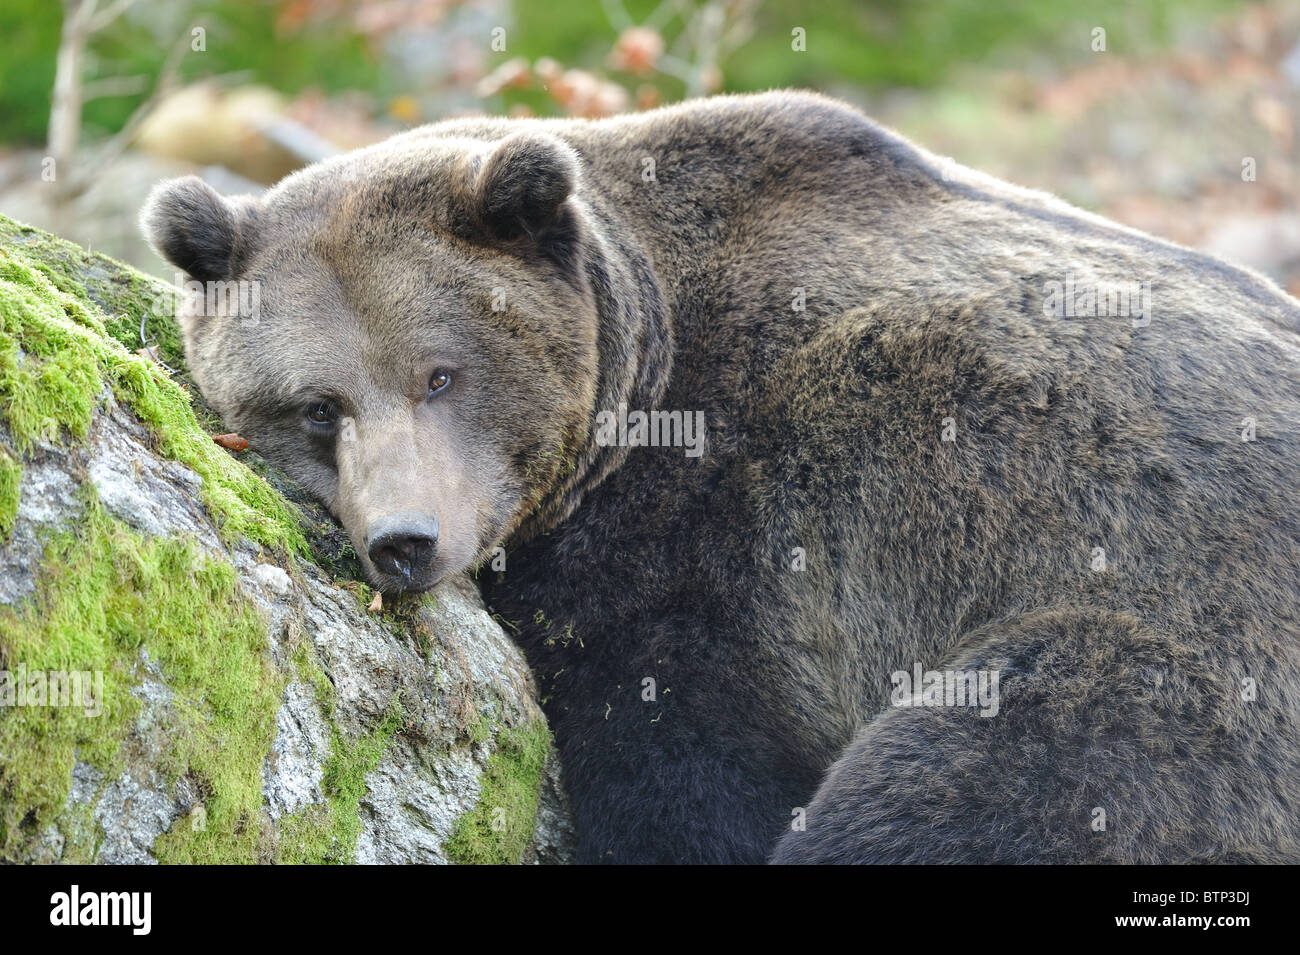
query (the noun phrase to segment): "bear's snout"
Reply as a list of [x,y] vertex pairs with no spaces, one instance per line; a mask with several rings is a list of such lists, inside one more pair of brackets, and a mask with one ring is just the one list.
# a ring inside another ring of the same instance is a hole
[[439,532],[438,519],[419,512],[405,511],[375,520],[366,531],[367,554],[376,571],[394,579],[399,589],[424,589],[431,585]]

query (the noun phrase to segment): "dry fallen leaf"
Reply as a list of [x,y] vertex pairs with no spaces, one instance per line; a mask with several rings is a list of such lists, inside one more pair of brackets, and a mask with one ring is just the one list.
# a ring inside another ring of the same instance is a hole
[[213,436],[213,441],[222,447],[232,451],[239,452],[246,450],[249,446],[246,440],[236,433],[226,433]]

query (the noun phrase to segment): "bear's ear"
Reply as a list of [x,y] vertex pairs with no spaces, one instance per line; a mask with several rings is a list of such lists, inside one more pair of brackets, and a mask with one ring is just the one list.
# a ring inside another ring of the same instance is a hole
[[201,179],[193,175],[161,183],[153,189],[141,213],[141,227],[147,239],[159,254],[194,278],[204,282],[232,278],[246,242],[252,204],[248,199],[233,200],[222,197]]
[[528,240],[556,259],[566,260],[576,237],[576,220],[567,201],[576,188],[580,169],[580,159],[571,147],[552,136],[540,133],[524,132],[514,134],[498,142],[487,156],[483,158],[473,181],[473,204],[478,222],[494,239],[505,242]]

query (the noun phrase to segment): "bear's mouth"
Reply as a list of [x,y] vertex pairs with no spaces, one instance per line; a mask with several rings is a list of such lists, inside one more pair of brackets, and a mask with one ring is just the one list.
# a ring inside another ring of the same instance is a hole
[[373,586],[387,596],[396,596],[404,594],[420,594],[432,590],[446,578],[446,573],[439,570],[432,570],[419,574],[386,573],[371,567],[368,575]]
[[377,589],[387,597],[398,597],[408,595],[420,595],[432,591],[444,578],[439,578],[430,582],[413,585],[396,585],[388,582],[376,583]]

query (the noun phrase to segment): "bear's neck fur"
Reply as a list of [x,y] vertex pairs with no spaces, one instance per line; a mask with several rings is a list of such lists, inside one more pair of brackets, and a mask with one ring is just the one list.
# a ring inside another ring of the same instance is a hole
[[629,447],[597,444],[592,424],[598,411],[617,409],[621,403],[630,408],[650,409],[656,407],[667,388],[674,356],[674,338],[662,288],[647,254],[631,240],[626,231],[614,228],[612,214],[596,196],[572,200],[582,203],[585,223],[583,277],[595,309],[597,324],[598,378],[595,403],[586,428],[573,447],[564,448],[575,464],[541,492],[537,504],[528,509],[506,540],[514,546],[555,529],[575,512],[585,495],[618,468],[628,456]]

